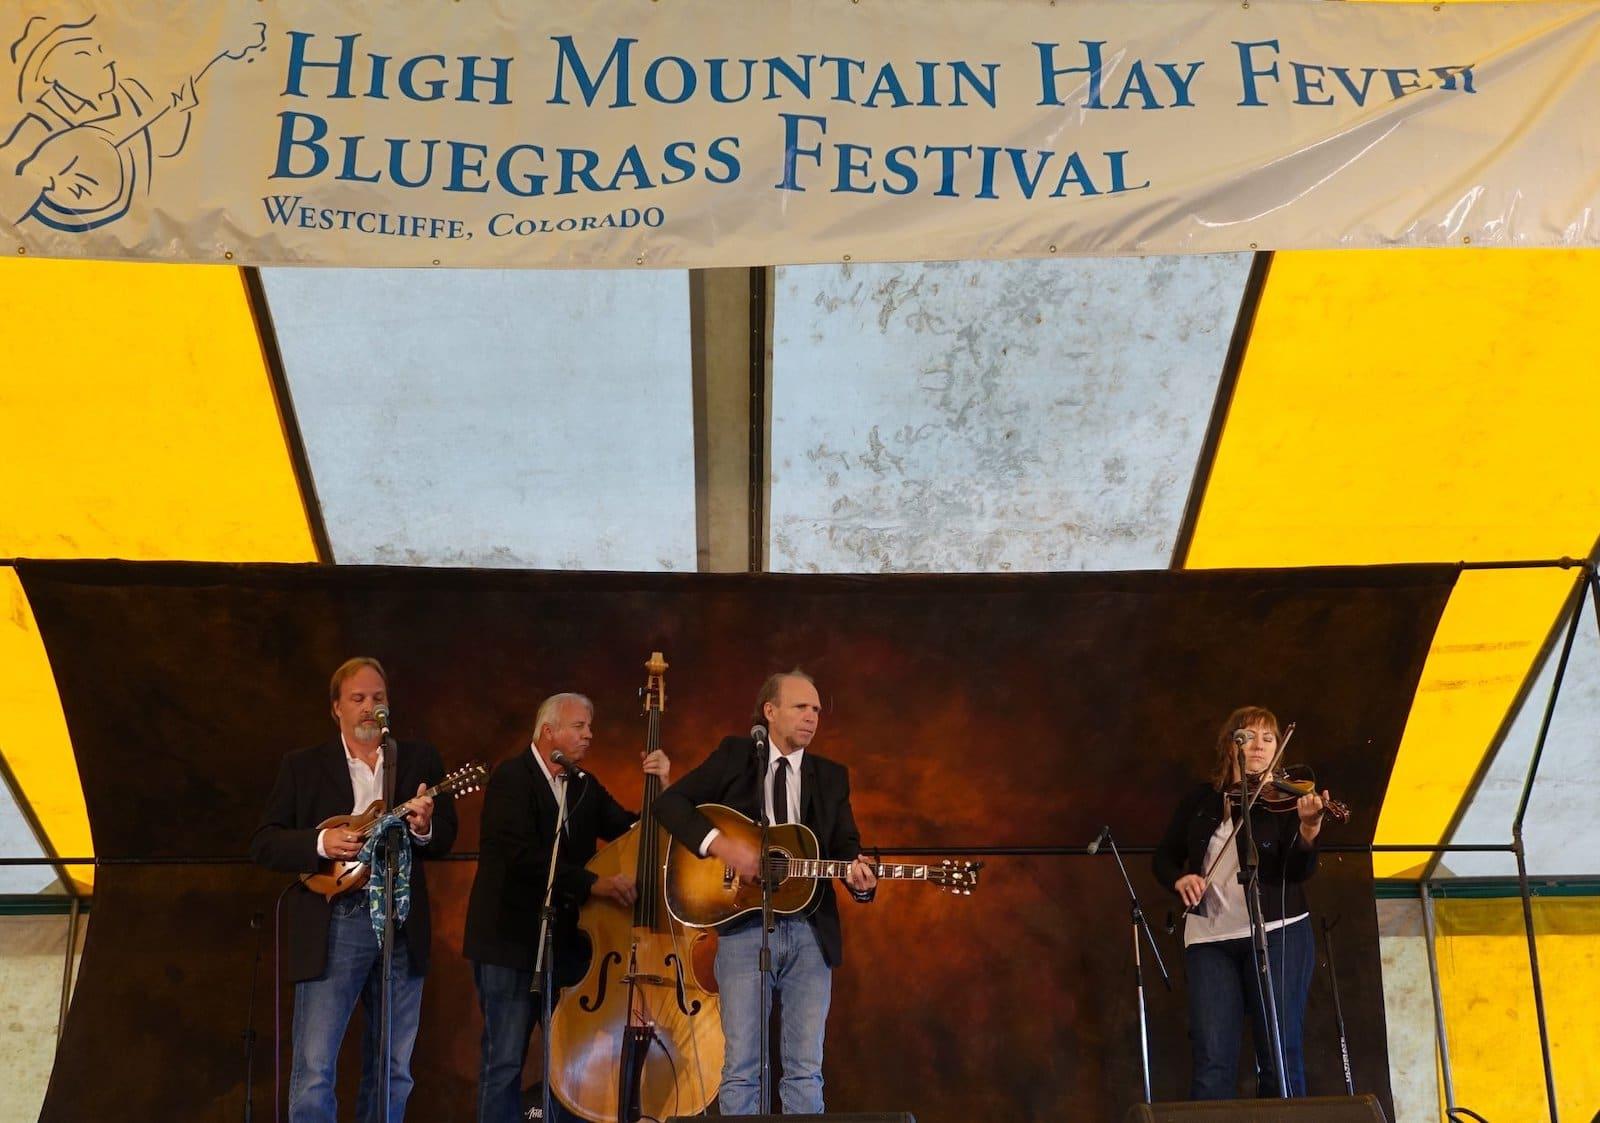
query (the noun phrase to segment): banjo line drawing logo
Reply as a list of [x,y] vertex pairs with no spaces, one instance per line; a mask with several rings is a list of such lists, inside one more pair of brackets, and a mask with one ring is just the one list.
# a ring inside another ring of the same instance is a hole
[[30,220],[64,233],[85,233],[123,219],[139,191],[149,192],[160,162],[178,157],[187,143],[201,81],[219,61],[251,61],[266,48],[266,23],[254,22],[232,47],[219,52],[163,99],[152,94],[141,80],[120,70],[118,59],[96,33],[93,16],[75,24],[37,15],[30,17],[9,45],[9,61],[16,66],[15,107],[0,114],[0,217],[18,225]]

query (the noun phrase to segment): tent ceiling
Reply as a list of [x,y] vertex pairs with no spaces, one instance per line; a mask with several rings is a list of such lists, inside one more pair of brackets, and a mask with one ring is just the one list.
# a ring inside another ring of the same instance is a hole
[[[1249,264],[1235,258],[782,269],[773,295],[770,546],[774,569],[1129,568],[1166,565],[1175,542],[1191,567],[1290,566],[1589,554],[1600,532],[1600,473],[1587,320],[1600,286],[1600,255],[1475,251],[1278,254],[1221,419],[1211,413]],[[681,569],[694,564],[695,478],[690,387],[695,331],[722,340],[750,332],[741,316],[696,323],[685,275],[300,272],[268,275],[265,286],[310,471],[299,481],[245,287],[233,269],[3,261],[0,280],[11,361],[0,389],[8,441],[0,552],[14,556],[296,561],[316,556],[304,497],[319,496],[337,561]],[[1458,584],[1427,663],[1380,821],[1379,840],[1429,842],[1447,834],[1502,841],[1543,695],[1533,676],[1572,579],[1571,572],[1468,572]],[[0,748],[58,854],[89,845],[70,750],[25,599],[11,582],[0,679],[9,683]],[[1565,839],[1600,854],[1587,799],[1564,799],[1555,779],[1572,772],[1600,715],[1592,649],[1577,656],[1529,827],[1539,867],[1573,873],[1537,839]],[[1196,473],[1205,481],[1189,541],[1179,520]],[[1387,859],[1379,872],[1415,876],[1422,856]],[[1456,873],[1490,867],[1451,859]],[[1214,450],[1202,438],[1223,420]]]

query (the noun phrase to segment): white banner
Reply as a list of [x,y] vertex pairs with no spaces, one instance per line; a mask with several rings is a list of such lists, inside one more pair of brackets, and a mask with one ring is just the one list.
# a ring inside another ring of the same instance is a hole
[[963,259],[1387,246],[1595,246],[1600,222],[1600,4],[1383,4],[1250,0],[603,0],[580,4],[527,0],[95,0],[78,6],[21,0],[0,18],[0,250],[50,256],[291,265],[531,267],[699,267],[834,261]]

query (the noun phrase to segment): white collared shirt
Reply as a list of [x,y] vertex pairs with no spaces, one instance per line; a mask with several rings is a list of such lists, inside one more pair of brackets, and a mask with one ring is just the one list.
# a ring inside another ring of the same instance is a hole
[[529,750],[550,787],[559,809],[562,805],[567,791],[566,786],[569,781],[569,774],[564,771],[559,774],[552,773],[546,761],[534,745],[530,743]]
[[769,743],[769,750],[763,799],[769,823],[778,823],[779,817],[774,806],[775,780],[779,761],[787,758],[789,771],[786,781],[788,812],[785,822],[796,823],[801,821],[801,766],[805,749],[797,748],[785,756],[777,746]]
[[352,813],[359,813],[376,801],[382,801],[384,797],[384,757],[380,747],[374,766],[370,767],[359,757],[352,753],[341,730],[340,738],[351,780],[354,794]]
[[[350,776],[354,797],[351,814],[361,813],[375,801],[381,802],[384,797],[384,763],[382,750],[378,753],[375,765],[370,767],[361,759],[352,753],[341,730],[340,739]],[[409,830],[413,838],[419,844],[424,845],[432,839],[431,820],[427,835],[420,834],[414,829]],[[320,858],[329,859],[325,850],[322,830],[317,837],[317,851]]]
[[[801,823],[801,767],[805,750],[801,747],[787,754],[789,774],[786,780],[786,794],[789,813],[786,822]],[[777,761],[786,757],[775,744],[769,743],[768,761],[763,787],[763,804],[769,823],[777,823],[773,802]],[[721,832],[715,827],[705,836],[698,851],[702,857],[708,855],[711,844]]]

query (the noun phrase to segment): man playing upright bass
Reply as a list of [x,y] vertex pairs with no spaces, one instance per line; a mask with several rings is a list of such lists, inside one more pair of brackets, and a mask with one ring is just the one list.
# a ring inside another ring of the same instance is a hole
[[[471,892],[464,937],[464,952],[471,961],[484,1021],[477,1114],[478,1123],[513,1123],[521,1118],[522,1066],[539,1013],[532,992],[541,910],[556,829],[559,789],[566,788],[567,821],[555,874],[555,976],[558,989],[582,978],[584,954],[578,926],[579,907],[593,894],[631,907],[637,890],[630,876],[599,877],[584,866],[595,854],[597,841],[618,838],[639,818],[621,806],[587,770],[573,771],[587,756],[592,739],[593,705],[583,694],[565,693],[546,698],[537,711],[532,745],[496,766],[486,789],[478,869]],[[671,761],[658,749],[643,756],[642,769],[668,783]],[[557,1101],[551,1100],[556,1121],[574,1118]]]

